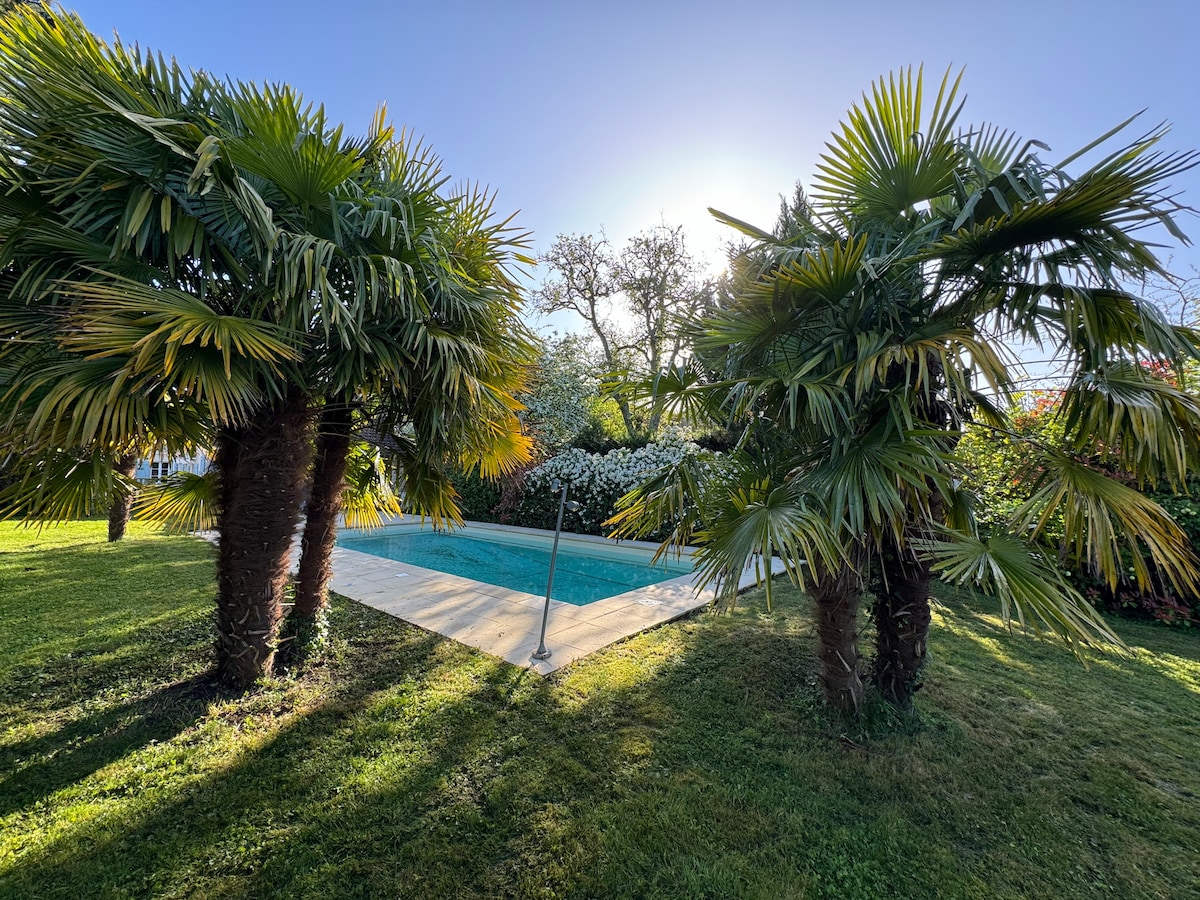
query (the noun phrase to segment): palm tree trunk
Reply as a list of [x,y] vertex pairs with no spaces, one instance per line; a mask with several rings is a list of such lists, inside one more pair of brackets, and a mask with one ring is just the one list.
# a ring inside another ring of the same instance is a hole
[[[880,556],[880,575],[874,591],[876,598],[872,611],[876,627],[876,653],[871,677],[886,701],[898,707],[908,707],[918,687],[917,678],[926,660],[928,635],[931,623],[930,591],[933,575],[930,565],[909,549],[914,540],[929,537],[929,527],[913,523],[905,529],[905,548],[890,544]],[[930,485],[929,514],[934,523],[944,519],[944,501],[935,488]]]
[[[122,490],[115,490],[108,514],[108,542],[120,541],[125,535],[131,515],[134,498],[134,492]],[[135,474],[139,456],[135,453],[128,453],[113,462],[113,469],[116,474],[130,480]]]
[[881,584],[876,588],[873,615],[876,627],[876,650],[872,678],[885,700],[898,707],[908,707],[917,688],[917,678],[926,658],[928,634],[931,622],[929,595],[932,573],[928,564],[913,558],[902,550],[892,547],[881,556]]
[[332,574],[332,557],[342,505],[344,478],[351,441],[352,411],[346,403],[334,402],[326,406],[321,415],[302,542],[302,548],[296,584],[295,602],[290,615],[292,621],[286,629],[292,642],[288,648],[288,656],[304,655],[305,646],[320,634],[320,621],[328,604],[328,587]]
[[864,690],[860,669],[857,616],[863,591],[861,577],[852,565],[843,565],[833,571],[813,562],[814,583],[809,591],[816,608],[820,675],[826,699],[831,706],[844,712],[855,713],[861,707]]
[[308,409],[303,397],[293,390],[287,397],[259,410],[243,425],[219,434],[215,458],[221,479],[221,501],[218,522],[219,535],[217,621],[217,648],[218,675],[226,682],[245,689],[271,671],[289,567],[289,558],[311,455]]

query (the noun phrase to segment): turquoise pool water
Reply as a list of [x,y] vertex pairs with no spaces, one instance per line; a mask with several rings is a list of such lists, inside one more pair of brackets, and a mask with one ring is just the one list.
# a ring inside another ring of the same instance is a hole
[[[549,566],[552,536],[504,535],[477,531],[470,534],[386,529],[383,534],[342,534],[337,541],[341,547],[486,583],[544,596]],[[599,545],[564,540],[559,546],[552,597],[577,606],[691,573],[691,562],[672,560],[650,565],[649,558]]]

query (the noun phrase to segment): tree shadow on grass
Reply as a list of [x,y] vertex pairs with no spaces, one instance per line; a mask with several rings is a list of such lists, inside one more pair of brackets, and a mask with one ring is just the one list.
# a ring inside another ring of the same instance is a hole
[[[630,774],[647,727],[652,732],[673,715],[640,680],[628,688],[643,699],[629,704],[621,691],[563,704],[554,696],[561,688],[503,662],[419,631],[395,625],[402,638],[378,641],[372,632],[340,661],[340,676],[322,702],[250,748],[209,764],[201,778],[156,788],[151,799],[138,801],[138,764],[130,767],[129,798],[116,801],[29,852],[0,880],[0,888],[16,896],[187,893],[252,896],[400,895],[511,894],[530,879],[553,878],[554,858],[565,851],[571,859],[562,877],[577,879],[600,867],[597,830],[572,827],[575,803]],[[147,699],[144,704],[115,709],[104,718],[109,724],[132,714],[146,717],[142,725],[92,750],[92,761],[116,762],[122,751],[137,759],[137,740],[171,740],[181,717]],[[37,783],[72,784],[87,773],[84,747],[48,758]],[[93,720],[43,740],[43,747],[99,725]],[[36,792],[25,789],[16,803],[28,806]],[[618,728],[615,741],[604,734],[609,724]]]
[[11,590],[19,590],[19,582],[29,579],[36,580],[38,593],[64,600],[87,600],[94,597],[94,591],[112,583],[135,584],[144,589],[149,584],[154,590],[167,587],[161,576],[167,569],[173,574],[202,567],[210,569],[204,576],[210,580],[214,554],[212,546],[204,541],[186,536],[145,539],[131,538],[115,543],[83,539],[73,544],[41,546],[34,540],[27,546],[6,551],[11,562],[3,583]]
[[223,695],[234,696],[215,685],[211,677],[203,675],[164,687],[138,699],[106,707],[100,712],[77,719],[62,729],[0,747],[0,817],[32,805],[151,743],[170,740],[205,716],[211,701]]
[[5,554],[7,576],[0,605],[9,650],[0,664],[0,723],[9,733],[0,745],[0,817],[29,806],[156,741],[169,740],[205,715],[208,703],[219,694],[203,673],[210,661],[211,553],[192,542],[131,540],[111,545],[90,540],[66,546],[40,546],[36,533],[31,533],[29,546]]
[[[81,665],[74,655],[83,652],[90,656],[110,654],[136,644],[194,639],[194,633],[184,636],[178,627],[181,620],[208,629],[213,590],[213,567],[211,549],[197,542],[179,539],[170,541],[132,540],[115,544],[93,543],[10,552],[0,579],[0,615],[4,616],[6,652],[0,662],[0,679],[19,685],[36,679],[42,670],[57,672]],[[202,638],[211,639],[210,630]]]
[[[272,727],[268,716],[248,713],[235,753],[192,763],[185,778],[157,783],[141,797],[121,798],[27,850],[0,878],[0,893],[34,897],[116,895],[300,897],[873,896],[993,893],[1012,897],[1037,888],[1042,860],[1034,856],[1011,872],[1004,870],[1010,840],[1045,841],[1039,798],[1023,789],[1026,777],[997,746],[974,741],[959,729],[880,738],[867,744],[847,739],[841,723],[821,712],[807,621],[767,620],[749,614],[670,625],[571,666],[550,681],[353,606],[336,625],[339,635],[358,635],[338,662],[322,701]],[[955,772],[989,766],[1001,772],[988,796],[960,796]],[[138,790],[149,761],[130,753],[130,790]],[[978,861],[975,869],[960,865],[962,853]],[[959,640],[954,653],[980,653]],[[1001,808],[992,821],[979,805]]]
[[1056,677],[1056,696],[1065,704],[1085,702],[1092,689],[1102,683],[1133,701],[1149,701],[1164,711],[1175,710],[1186,713],[1200,700],[1200,635],[1188,632],[1176,632],[1161,626],[1118,620],[1109,622],[1129,647],[1127,651],[1116,648],[1083,648],[1081,658],[1076,658],[1066,644],[1051,634],[1023,633],[1019,626],[1006,627],[988,606],[981,608],[943,608],[938,612],[947,626],[970,647],[970,652],[956,654],[949,664],[1006,672],[1017,690],[1030,690],[1051,671]]
[[[297,716],[262,743],[227,759],[209,760],[205,775],[191,783],[159,792],[162,799],[110,816],[36,852],[0,882],[14,896],[67,896],[91,892],[126,894],[188,893],[198,886],[205,895],[290,896],[289,882],[336,857],[330,845],[344,829],[371,848],[380,837],[369,833],[380,824],[369,811],[370,760],[384,753],[396,756],[382,777],[402,779],[414,816],[458,761],[490,733],[492,717],[479,714],[509,688],[532,676],[497,661],[476,667],[476,686],[465,691],[445,661],[445,641],[412,628],[395,662],[404,664],[401,672],[374,665],[352,672],[316,708]],[[396,741],[411,746],[410,754],[395,754],[389,739],[394,731]],[[390,819],[400,811],[395,806],[381,812]],[[454,682],[454,688],[439,689],[439,680]],[[470,654],[454,649],[451,659]],[[435,703],[426,705],[424,699],[441,695]],[[293,851],[300,851],[297,871]]]

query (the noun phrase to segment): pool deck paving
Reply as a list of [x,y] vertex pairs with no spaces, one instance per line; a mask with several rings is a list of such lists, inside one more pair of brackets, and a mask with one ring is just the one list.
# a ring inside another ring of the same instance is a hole
[[[340,547],[334,549],[331,590],[429,631],[476,648],[545,676],[599,649],[712,604],[713,588],[695,591],[693,575],[686,575],[580,606],[551,599],[546,634],[546,646],[553,655],[541,661],[530,658],[538,646],[545,598]],[[739,591],[756,584],[755,573],[749,569],[740,580]],[[624,542],[625,546],[655,547],[638,542]]]

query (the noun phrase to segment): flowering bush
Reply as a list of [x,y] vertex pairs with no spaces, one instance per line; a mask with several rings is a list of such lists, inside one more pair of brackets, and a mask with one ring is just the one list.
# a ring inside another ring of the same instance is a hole
[[569,335],[547,341],[538,362],[533,391],[521,397],[526,409],[522,417],[542,450],[553,452],[562,449],[589,425],[592,407],[598,400],[599,381],[596,374],[602,368],[587,340],[577,335]]
[[[1023,439],[1047,446],[1058,447],[1064,444],[1064,425],[1057,416],[1058,392],[1037,391],[1017,397],[1019,406],[1012,414],[1013,436],[1006,436],[980,426],[969,426],[957,448],[957,453],[967,464],[963,486],[979,497],[980,522],[985,528],[994,525],[1004,527],[1012,515],[1028,501],[1041,474]],[[1057,541],[1063,538],[1062,514],[1056,513],[1047,531],[1048,539]]]
[[564,514],[564,529],[575,533],[604,534],[602,523],[614,514],[617,500],[658,469],[676,463],[685,456],[701,452],[699,447],[676,432],[670,432],[658,441],[637,449],[621,448],[602,454],[591,454],[577,448],[568,450],[548,460],[527,473],[520,506],[512,524],[541,528],[554,528],[558,507],[558,495],[550,493],[549,483],[557,477],[567,486],[569,499],[579,501],[582,509]]

